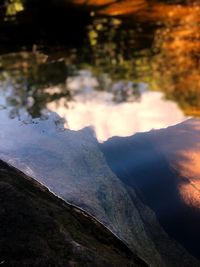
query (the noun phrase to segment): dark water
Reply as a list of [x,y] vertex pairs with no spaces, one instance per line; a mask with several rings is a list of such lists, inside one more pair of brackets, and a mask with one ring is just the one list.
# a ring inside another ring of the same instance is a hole
[[[158,134],[153,132],[146,134],[138,134],[131,137],[123,138],[115,137],[103,143],[100,147],[106,158],[109,165],[114,173],[120,178],[123,183],[131,188],[134,188],[143,202],[154,210],[159,221],[169,235],[183,245],[189,251],[199,259],[199,247],[198,242],[200,235],[199,227],[198,227],[200,219],[199,209],[191,206],[184,202],[180,192],[181,184],[190,185],[191,181],[187,177],[180,176],[181,170],[179,166],[174,168],[171,166],[176,166],[176,159],[166,157],[166,150],[163,154],[162,146],[159,145],[159,138],[162,145],[171,137],[168,131]],[[178,148],[182,151],[186,145],[190,147],[188,149],[193,150],[189,136],[185,146],[182,142],[182,145]],[[197,196],[199,194],[196,192],[193,197]],[[175,131],[177,132],[180,130],[177,128]],[[175,145],[172,150],[176,150]],[[195,147],[198,143],[196,138],[196,142]],[[200,134],[198,130],[196,134]],[[198,177],[196,181],[198,183]]]

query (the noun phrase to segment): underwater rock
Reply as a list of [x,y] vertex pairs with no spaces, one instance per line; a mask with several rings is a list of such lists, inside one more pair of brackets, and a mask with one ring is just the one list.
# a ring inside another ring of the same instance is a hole
[[[126,166],[127,163],[137,162],[142,165],[140,171],[148,169],[148,154],[145,150],[141,155],[137,153],[127,157],[125,152],[130,150],[134,152],[134,147],[131,143],[129,148],[125,145],[121,153],[118,145],[122,143],[120,138],[115,138],[108,141],[102,145],[98,143],[91,128],[86,128],[79,131],[73,131],[65,129],[56,128],[56,123],[59,119],[55,115],[51,115],[48,120],[33,120],[32,123],[20,124],[17,120],[6,122],[2,119],[0,123],[1,132],[0,157],[14,166],[36,179],[47,187],[54,193],[66,201],[75,205],[85,210],[106,226],[128,245],[131,250],[151,266],[182,266],[187,267],[200,265],[190,249],[190,253],[181,241],[175,237],[171,237],[166,228],[161,222],[157,212],[151,204],[143,200],[143,193],[131,184],[125,182],[118,171],[113,167],[111,159],[115,159],[116,166]],[[160,182],[156,179],[157,187],[157,191],[150,196],[158,202],[163,201],[159,186]],[[143,139],[142,137],[158,133],[156,139],[159,139],[159,130],[148,133],[141,134],[141,144]],[[110,150],[110,144],[114,139],[114,149],[116,140],[116,151]],[[163,158],[160,159],[156,166],[162,166],[162,162]],[[155,174],[147,171],[144,175],[151,176]],[[123,177],[128,179],[129,168]],[[160,130],[161,133],[170,131],[170,129]],[[151,145],[148,151],[154,153]],[[162,169],[158,174],[162,176],[166,173],[162,174]],[[169,212],[169,218],[175,216]],[[135,170],[137,170],[137,164],[133,165]],[[188,125],[188,121],[182,125]],[[132,139],[137,138],[136,134]],[[137,176],[132,177],[137,180]],[[179,135],[176,136],[180,139]]]

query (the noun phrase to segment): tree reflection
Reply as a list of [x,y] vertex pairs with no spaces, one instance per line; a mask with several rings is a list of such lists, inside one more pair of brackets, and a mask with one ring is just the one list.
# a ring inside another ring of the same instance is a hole
[[[176,100],[187,114],[200,115],[200,21],[199,13],[200,11],[199,1],[173,1],[173,3],[153,2],[149,1],[148,3],[144,0],[137,1],[114,1],[110,4],[99,0],[98,7],[101,3],[102,7],[98,12],[112,17],[117,16],[118,20],[111,18],[109,24],[107,19],[107,24],[103,20],[98,20],[94,21],[93,27],[89,28],[89,35],[90,43],[94,52],[95,63],[100,66],[104,65],[107,71],[113,70],[114,74],[118,74],[147,81],[151,84],[152,89],[164,90],[168,98]],[[128,16],[129,21],[132,20],[132,24],[129,23],[127,28],[127,20],[123,16]],[[95,5],[95,1],[90,1],[86,3]],[[112,20],[117,20],[116,24],[112,23]],[[107,54],[106,60],[102,55]]]
[[[25,52],[21,52],[21,53],[5,55],[1,57],[1,61],[2,69],[0,75],[1,84],[1,88],[4,92],[6,97],[6,105],[14,107],[10,115],[14,117],[19,115],[19,110],[23,108],[27,112],[34,117],[40,117],[47,103],[65,96],[66,100],[70,98],[70,94],[65,84],[65,80],[68,74],[72,73],[72,68],[67,65],[65,61],[52,61],[48,62],[48,57],[45,55],[37,52],[29,53]],[[52,93],[44,90],[46,87],[50,87],[55,85],[60,86],[61,90],[57,92]]]
[[[181,107],[185,109],[188,114],[199,114],[200,104],[200,67],[199,63],[200,57],[200,21],[199,14],[200,8],[197,4],[192,6],[180,7],[176,12],[171,14],[172,20],[166,23],[166,27],[157,31],[155,39],[156,45],[161,49],[161,53],[156,57],[155,62],[157,65],[155,75],[162,85],[162,89],[166,92],[168,97],[176,100],[180,103]],[[165,78],[160,78],[161,74]],[[180,10],[180,15],[178,11],[178,10]]]
[[[165,92],[167,97],[177,101],[187,114],[200,115],[200,16],[199,18],[200,6],[198,0],[155,1],[149,0],[126,0],[122,1],[116,0],[75,0],[67,1],[61,0],[56,3],[57,6],[74,5],[75,9],[68,10],[84,9],[84,16],[89,16],[91,18],[78,21],[74,19],[72,22],[72,26],[83,23],[84,33],[87,32],[87,36],[83,43],[75,44],[78,52],[76,64],[89,68],[98,76],[107,74],[114,80],[119,80],[139,82],[147,82],[152,90],[161,90]],[[29,81],[27,87],[31,88],[44,86],[43,78],[46,77],[44,82],[48,85],[48,80],[55,85],[60,83],[60,74],[63,82],[66,77],[66,66],[65,62],[70,53],[59,56],[64,59],[63,63],[54,61],[54,76],[51,70],[45,70],[53,63],[43,64],[35,64],[33,61],[32,68],[29,68],[28,74],[23,68],[22,73],[25,71]],[[7,12],[11,15],[24,8],[23,15],[28,7],[36,9],[42,7],[40,13],[40,19],[46,16],[43,11],[45,5],[48,14],[48,5],[51,5],[51,13],[53,9],[54,1],[45,2],[37,7],[35,3],[39,3],[38,1],[28,0],[25,2],[18,0],[4,1],[12,12]],[[58,38],[57,32],[63,36],[58,40],[64,40],[71,44],[72,40],[80,39],[79,33],[82,31],[72,30],[68,23],[74,17],[70,14],[70,20],[61,20],[61,25],[55,21],[54,29]],[[48,25],[45,21],[45,38],[52,41],[53,37],[51,29],[47,31]],[[44,95],[40,93],[43,97],[43,100],[37,98],[37,102],[44,102]],[[68,12],[66,7],[61,16]],[[43,76],[38,73],[47,73]],[[80,29],[80,26],[73,29]],[[22,23],[19,18],[18,23]],[[57,71],[55,65],[58,64]],[[15,5],[16,10],[12,9]],[[23,81],[22,84],[28,83]],[[52,22],[49,27],[52,27]]]

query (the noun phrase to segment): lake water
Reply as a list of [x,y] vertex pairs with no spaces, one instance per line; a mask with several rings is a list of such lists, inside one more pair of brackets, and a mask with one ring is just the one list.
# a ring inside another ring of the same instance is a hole
[[[113,136],[127,136],[132,135],[137,132],[143,132],[155,129],[164,128],[182,122],[187,118],[175,102],[166,100],[162,92],[154,91],[150,91],[147,83],[138,83],[134,84],[130,81],[115,81],[111,86],[110,90],[98,90],[99,84],[98,80],[90,71],[82,70],[76,76],[68,77],[66,81],[66,87],[71,93],[71,100],[62,95],[63,88],[60,86],[48,87],[43,89],[43,94],[46,94],[50,97],[60,93],[60,98],[51,99],[41,107],[41,112],[40,116],[47,117],[50,112],[56,112],[59,116],[65,120],[65,127],[75,131],[89,126],[93,127],[99,141],[104,141]],[[26,115],[30,109],[36,104],[34,99],[31,95],[26,97],[27,104],[23,108],[23,103],[16,89],[11,85],[7,84],[6,86],[1,88],[1,98],[0,103],[1,107],[9,107],[9,113],[12,118],[16,116],[20,119],[24,112]],[[134,86],[137,86],[138,95],[135,96],[131,91],[130,95],[126,95],[126,91],[134,90]],[[20,104],[13,107],[11,103],[16,100]]]
[[174,266],[199,267],[199,244],[200,232],[199,228],[200,212],[199,182],[200,174],[199,166],[200,136],[199,119],[193,119],[200,116],[200,8],[199,1],[185,0],[170,1],[124,0],[94,0],[50,1],[30,0],[26,2],[18,0],[0,6],[0,158],[6,161],[41,182],[57,195],[65,200],[89,212],[121,238],[131,249],[151,266]]
[[[0,91],[3,103],[2,108],[10,107],[10,117],[20,117],[21,112],[27,113],[34,118],[47,116],[48,112],[57,112],[65,121],[66,127],[73,130],[78,130],[88,126],[94,127],[98,140],[103,141],[114,135],[127,136],[137,133],[165,127],[184,121],[189,116],[199,116],[200,104],[200,86],[199,65],[200,42],[199,1],[184,2],[178,1],[167,3],[161,1],[148,3],[144,0],[136,1],[88,1],[83,11],[83,1],[71,1],[76,5],[72,13],[74,17],[79,16],[83,23],[73,20],[71,31],[66,27],[69,23],[63,14],[64,7],[60,8],[59,3],[55,8],[55,23],[51,22],[52,4],[46,5],[46,14],[42,13],[42,2],[33,13],[31,7],[20,2],[18,9],[13,15],[9,8],[2,18],[2,37],[0,63]],[[13,41],[6,34],[6,30],[13,31]],[[25,30],[25,20],[29,26],[29,30]],[[38,14],[39,28],[35,16],[36,12]],[[29,20],[25,19],[29,16]]]

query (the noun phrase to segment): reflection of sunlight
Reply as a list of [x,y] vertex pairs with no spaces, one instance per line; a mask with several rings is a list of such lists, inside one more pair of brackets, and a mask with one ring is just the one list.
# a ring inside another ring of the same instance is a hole
[[[186,159],[180,162],[180,166],[181,172],[183,176],[188,177],[188,176],[195,180],[200,174],[200,150],[197,149],[197,148],[193,150],[189,150],[180,152],[180,158],[184,158]],[[200,190],[200,187],[199,188]]]
[[157,145],[164,155],[177,174],[175,175],[178,180],[178,187],[179,193],[184,202],[189,205],[200,209],[200,120],[196,119],[190,119],[184,123],[168,129],[164,132],[162,137],[157,136]]
[[200,150],[196,149],[192,150],[182,151],[180,154],[180,158],[185,158],[182,162],[180,159],[179,168],[180,172],[182,176],[187,178],[189,182],[183,183],[180,186],[180,193],[182,197],[187,204],[195,206],[199,208],[200,208]]
[[195,208],[200,208],[200,182],[198,181],[194,182],[196,183],[191,182],[189,183],[181,184],[180,189],[180,194],[184,201],[186,203],[190,206],[197,207]]
[[[70,129],[78,130],[87,126],[94,126],[98,140],[102,141],[107,139],[112,136],[128,136],[138,132],[143,132],[151,130],[152,128],[157,129],[169,126],[170,125],[176,124],[184,120],[185,118],[183,114],[179,109],[175,103],[171,101],[167,101],[163,99],[163,94],[159,92],[143,92],[140,101],[115,103],[111,92],[95,91],[93,87],[89,87],[89,81],[87,76],[85,80],[85,88],[84,85],[84,79],[77,76],[74,80],[70,80],[72,89],[75,91],[73,101],[68,102],[66,108],[65,100],[64,98],[47,104],[49,110],[57,112],[60,116],[65,118]],[[95,87],[95,80],[91,76],[91,85]],[[52,94],[57,88],[51,88]],[[77,87],[80,90],[76,91]],[[82,88],[80,88],[80,82]]]
[[142,10],[148,7],[148,5],[146,1],[144,0],[139,0],[135,1],[125,0],[125,1],[113,3],[113,4],[103,9],[100,13],[112,15],[120,15],[134,13],[138,11]]
[[97,6],[101,6],[114,3],[117,1],[115,0],[73,0],[73,3],[78,4],[84,4]]

